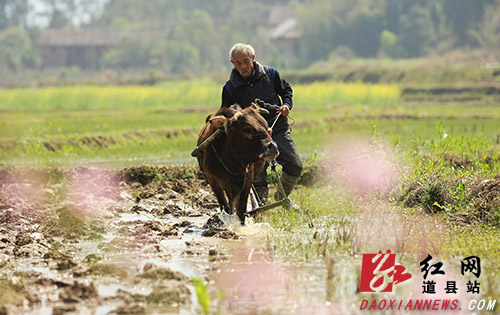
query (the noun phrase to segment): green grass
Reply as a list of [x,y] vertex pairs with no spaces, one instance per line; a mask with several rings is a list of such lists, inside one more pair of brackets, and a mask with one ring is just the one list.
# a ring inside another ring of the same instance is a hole
[[[41,164],[45,165],[102,163],[113,164],[167,163],[171,162],[194,163],[189,154],[194,146],[197,133],[203,124],[207,114],[219,108],[221,87],[213,81],[204,79],[195,81],[174,81],[155,86],[127,86],[113,87],[79,86],[0,90],[0,126],[3,131],[0,136],[0,161],[9,164]],[[372,120],[380,132],[390,137],[393,142],[407,145],[416,135],[426,139],[432,136],[435,124],[441,119],[455,134],[482,134],[490,141],[495,141],[498,136],[495,126],[500,118],[496,106],[487,101],[469,103],[453,102],[439,103],[439,100],[413,101],[402,98],[398,86],[392,85],[342,84],[331,82],[294,85],[295,103],[291,116],[297,122],[293,127],[293,134],[303,158],[322,151],[326,143],[350,137],[367,137],[373,133]],[[88,138],[103,137],[107,139],[103,145],[87,145]],[[476,119],[477,112],[490,119]]]
[[[36,89],[22,89],[0,90],[0,126],[3,131],[0,137],[0,144],[4,150],[0,154],[0,161],[10,164],[44,164],[119,163],[126,161],[133,163],[143,163],[194,162],[189,154],[195,144],[197,132],[203,125],[207,114],[219,108],[221,87],[210,80],[169,82],[150,87],[136,86],[108,87],[85,86],[52,87]],[[346,85],[317,83],[295,87],[299,96],[296,103],[297,113],[296,118],[300,121],[309,121],[309,117],[318,117],[317,112],[326,100],[351,104],[370,102],[376,104],[386,102],[395,103],[400,95],[396,86],[373,86],[357,84]],[[88,138],[105,137],[106,143],[87,145]],[[322,137],[313,137],[312,143],[319,146]],[[311,139],[311,132],[316,134],[317,130],[305,130],[305,136]],[[307,155],[314,150],[309,144],[306,148]]]

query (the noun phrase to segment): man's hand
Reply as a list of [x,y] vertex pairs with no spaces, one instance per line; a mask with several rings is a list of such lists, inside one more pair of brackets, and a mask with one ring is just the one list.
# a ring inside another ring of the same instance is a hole
[[287,117],[290,111],[289,107],[286,105],[282,105],[278,110],[282,116]]

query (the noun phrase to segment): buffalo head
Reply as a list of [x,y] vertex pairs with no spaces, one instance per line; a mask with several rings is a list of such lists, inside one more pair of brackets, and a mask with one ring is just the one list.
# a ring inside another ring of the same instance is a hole
[[276,158],[279,154],[277,146],[270,136],[268,129],[268,124],[261,114],[268,114],[268,111],[253,104],[251,106],[235,112],[233,116],[229,118],[223,115],[218,115],[209,119],[209,121],[215,128],[224,128],[228,140],[231,148],[238,157],[247,162],[251,163],[261,160],[270,161]]

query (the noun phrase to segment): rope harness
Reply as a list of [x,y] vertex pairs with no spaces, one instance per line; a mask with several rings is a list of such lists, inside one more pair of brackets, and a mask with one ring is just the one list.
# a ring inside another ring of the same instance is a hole
[[[273,129],[279,118],[281,114],[279,111],[280,107],[281,106],[271,104],[264,101],[260,99],[255,99],[255,104],[260,107],[265,109],[268,108],[273,108],[278,111],[277,115],[272,124],[268,129],[270,135],[272,136]],[[288,114],[285,118],[287,121],[290,131],[292,131],[292,127],[295,123],[295,119],[293,118],[289,115]],[[288,118],[289,119],[293,122],[288,122]]]
[[275,119],[271,127],[268,128],[268,131],[271,137],[272,137],[273,129],[280,116],[280,115],[279,111],[278,114],[277,114]]
[[211,142],[210,145],[216,157],[224,168],[228,173],[234,176],[246,174],[244,175],[248,175],[248,165],[244,173],[236,173],[230,170],[224,162],[219,154]]

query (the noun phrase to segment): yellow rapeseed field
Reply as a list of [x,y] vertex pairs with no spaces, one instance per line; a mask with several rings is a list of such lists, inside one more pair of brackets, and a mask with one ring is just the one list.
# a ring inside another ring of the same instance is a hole
[[324,82],[316,82],[311,84],[294,86],[295,103],[302,103],[310,105],[316,105],[320,106],[335,102],[340,102],[350,104],[373,104],[371,105],[394,103],[400,98],[400,90],[398,86],[394,85],[382,85],[380,84],[374,85],[359,83],[346,83]]
[[[221,91],[221,86],[210,80],[204,79],[202,80],[169,82],[154,86],[74,86],[10,89],[0,89],[1,108],[10,111],[34,110],[39,111],[66,110],[90,110],[147,107],[157,107],[180,108],[188,106],[215,108],[220,105]],[[349,104],[384,104],[396,102],[400,95],[400,89],[395,85],[372,85],[357,83],[316,82],[311,84],[293,85],[295,104],[319,106],[337,102]]]

